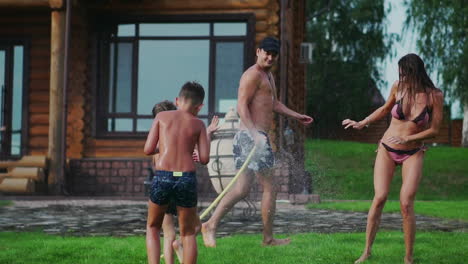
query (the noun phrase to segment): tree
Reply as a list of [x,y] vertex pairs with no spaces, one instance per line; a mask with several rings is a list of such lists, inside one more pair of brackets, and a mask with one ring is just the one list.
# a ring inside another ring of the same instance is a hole
[[399,36],[386,34],[385,16],[388,11],[384,7],[384,0],[308,0],[306,9],[307,23],[307,40],[315,44],[313,57],[315,61],[308,67],[307,104],[309,113],[317,117],[317,125],[314,132],[318,137],[334,137],[333,131],[341,126],[342,118],[361,118],[371,110],[371,92],[376,90],[376,85],[383,82],[377,64],[391,52],[391,45]]
[[416,44],[427,65],[429,71],[435,71],[437,72],[441,87],[444,92],[446,97],[453,97],[459,99],[464,109],[464,116],[462,138],[462,146],[468,147],[468,44],[467,40],[468,30],[468,2],[465,0],[405,0],[405,4],[408,8],[407,13],[408,16],[405,25],[406,30],[414,28],[420,35]]

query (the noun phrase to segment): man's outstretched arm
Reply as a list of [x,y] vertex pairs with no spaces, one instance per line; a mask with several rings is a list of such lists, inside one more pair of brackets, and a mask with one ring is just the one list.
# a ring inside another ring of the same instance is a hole
[[278,100],[275,100],[273,110],[277,113],[285,116],[290,117],[295,119],[304,125],[309,125],[313,122],[313,118],[309,116],[301,114],[298,113],[290,109]]

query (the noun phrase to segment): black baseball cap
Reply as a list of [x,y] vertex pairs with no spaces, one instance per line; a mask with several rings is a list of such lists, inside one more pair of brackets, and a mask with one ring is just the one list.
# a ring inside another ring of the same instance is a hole
[[280,44],[279,40],[273,37],[269,36],[270,37],[265,37],[261,42],[259,46],[259,48],[264,50],[265,51],[272,51],[278,53],[280,52]]

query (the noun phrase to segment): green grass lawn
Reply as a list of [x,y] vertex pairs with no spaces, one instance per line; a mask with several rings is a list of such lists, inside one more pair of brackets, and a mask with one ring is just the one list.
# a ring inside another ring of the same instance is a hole
[[[297,263],[325,264],[336,263],[351,263],[360,256],[364,243],[364,233],[356,233],[318,234],[299,234],[291,236],[292,244],[288,246],[276,247],[264,247],[260,245],[261,235],[242,235],[220,238],[216,249],[208,249],[202,246],[201,238],[198,242],[199,248],[198,263],[210,263],[274,264]],[[63,264],[68,263],[78,264],[124,263],[146,263],[145,240],[143,236],[122,238],[108,237],[65,237],[48,235],[40,233],[25,233],[3,232],[0,235],[0,263],[5,264],[30,263],[40,264],[45,263]],[[415,263],[432,264],[451,263],[456,264],[465,263],[468,258],[468,235],[464,233],[418,232],[416,236],[415,253]],[[383,231],[378,233],[375,243],[372,257],[367,263],[386,263],[390,264],[402,263],[404,252],[403,234],[399,232],[387,232]]]
[[11,205],[13,204],[12,201],[8,200],[0,200],[0,207],[5,206]]
[[[353,142],[309,139],[305,142],[305,159],[306,169],[313,174],[313,192],[320,194],[323,199],[363,200],[371,200],[373,196],[373,167],[375,159],[377,145]],[[468,200],[468,148],[442,147],[432,147],[425,153],[423,176],[418,191],[416,200]],[[401,167],[397,167],[392,183],[389,196],[389,200],[398,200],[401,183]]]
[[[452,219],[468,221],[468,201],[415,201],[415,210],[416,214]],[[325,209],[347,211],[367,212],[372,202],[368,201],[351,201],[349,202],[323,202],[319,204],[308,204],[307,207],[311,209]],[[383,212],[390,213],[400,213],[400,206],[398,201],[387,201]]]

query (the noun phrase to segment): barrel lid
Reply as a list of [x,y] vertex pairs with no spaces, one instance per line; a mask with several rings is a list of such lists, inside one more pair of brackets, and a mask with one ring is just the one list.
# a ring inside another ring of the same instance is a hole
[[235,111],[234,107],[230,107],[230,110],[226,113],[225,117],[225,121],[228,122],[236,122],[240,119],[239,118],[236,111]]

